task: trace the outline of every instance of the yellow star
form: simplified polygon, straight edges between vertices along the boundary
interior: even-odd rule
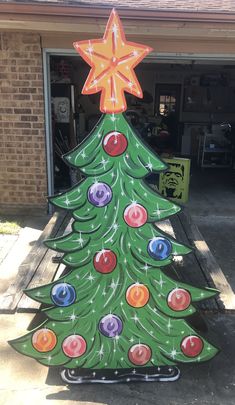
[[[105,113],[119,113],[125,111],[127,107],[124,92],[125,91],[142,99],[143,94],[139,83],[134,71],[134,69],[140,62],[152,49],[143,45],[126,41],[122,24],[116,11],[113,9],[110,16],[102,39],[97,39],[75,42],[74,46],[76,50],[91,67],[89,74],[82,90],[82,94],[93,94],[101,91],[100,110]]]

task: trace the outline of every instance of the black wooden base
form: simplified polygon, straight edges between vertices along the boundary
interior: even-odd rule
[[[116,369],[118,370],[110,369],[97,370],[93,369],[82,369],[78,368],[74,369],[66,369],[62,370],[61,375],[63,381],[69,384],[99,383],[117,383],[130,382],[141,381],[145,382],[162,381],[177,381],[180,375],[180,371],[177,367],[173,366],[161,366],[159,367],[148,367],[136,368]]]

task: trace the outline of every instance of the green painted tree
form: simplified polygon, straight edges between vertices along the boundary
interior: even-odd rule
[[[100,109],[104,114],[92,133],[76,148],[64,157],[68,164],[80,170],[86,178],[68,191],[50,199],[53,205],[70,211],[74,220],[71,233],[45,242],[50,248],[63,253],[62,261],[70,271],[50,284],[25,291],[28,296],[45,305],[42,310],[46,319],[42,324],[24,336],[10,342],[15,349],[47,366],[63,366],[62,378],[68,382],[103,381],[106,377],[103,372],[108,371],[108,381],[127,381],[137,379],[173,380],[178,378],[180,372],[174,364],[208,360],[217,353],[217,349],[194,331],[187,321],[187,317],[195,312],[194,303],[216,295],[216,290],[197,288],[175,280],[164,273],[164,266],[170,264],[175,256],[190,254],[190,249],[164,233],[157,227],[156,223],[177,213],[181,208],[160,195],[147,185],[145,178],[150,172],[158,173],[168,168],[139,137],[123,115],[126,106],[124,90],[141,98],[142,92],[133,69],[151,49],[142,45],[127,42],[117,13],[113,10],[109,19],[103,39],[77,42],[73,45],[92,68],[83,89],[84,95],[101,91]],[[86,375],[81,378],[82,369]]]

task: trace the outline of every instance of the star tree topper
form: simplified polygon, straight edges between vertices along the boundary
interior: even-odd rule
[[[102,39],[98,39],[79,41],[73,44],[76,50],[91,67],[89,74],[82,90],[82,94],[93,94],[101,91],[100,110],[104,113],[119,113],[125,111],[127,107],[124,92],[125,91],[142,99],[143,95],[142,90],[135,74],[134,69],[140,62],[152,49],[143,45],[126,41],[123,26],[117,13],[114,8],[111,13]]]

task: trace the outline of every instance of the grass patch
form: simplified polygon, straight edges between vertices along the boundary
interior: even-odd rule
[[[20,231],[22,227],[22,226],[21,222],[16,220],[17,219],[4,218],[0,218],[0,234],[18,234]]]

